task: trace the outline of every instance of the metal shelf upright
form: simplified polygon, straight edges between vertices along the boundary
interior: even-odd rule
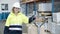
[[[54,0],[50,0],[52,1],[52,21],[53,23],[53,19],[54,7]]]

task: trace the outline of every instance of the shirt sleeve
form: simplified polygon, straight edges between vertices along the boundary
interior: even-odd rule
[[[9,28],[10,20],[10,16],[7,17],[9,18],[7,18],[4,30],[4,34],[9,34]]]
[[[6,21],[5,26],[9,26],[10,24],[10,19],[11,19],[10,15],[9,15]]]
[[[32,17],[28,18],[28,17],[24,15],[23,18],[23,22],[25,23],[29,23],[33,22],[36,18],[35,19],[34,14]]]
[[[23,22],[24,23],[28,24],[29,22],[29,18],[26,16],[24,15],[22,16]]]

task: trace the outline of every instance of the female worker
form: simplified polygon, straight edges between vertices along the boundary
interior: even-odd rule
[[[22,23],[26,23],[26,24],[31,22],[36,19],[35,18],[34,16],[33,16],[29,18],[20,12],[21,7],[20,6],[19,2],[15,2],[17,3],[14,3],[12,10],[9,15],[6,21],[5,27],[4,30],[4,34],[22,34]]]

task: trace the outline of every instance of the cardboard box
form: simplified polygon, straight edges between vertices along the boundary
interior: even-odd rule
[[[28,27],[28,34],[38,34],[37,27],[33,24],[29,24]],[[44,27],[43,25],[40,29],[40,34],[48,34],[44,32]]]

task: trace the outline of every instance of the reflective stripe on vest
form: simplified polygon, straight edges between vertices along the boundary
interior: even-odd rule
[[[18,25],[10,25],[9,28],[9,30],[22,30],[22,26]]]
[[[9,28],[9,30],[22,30],[22,28]]]

